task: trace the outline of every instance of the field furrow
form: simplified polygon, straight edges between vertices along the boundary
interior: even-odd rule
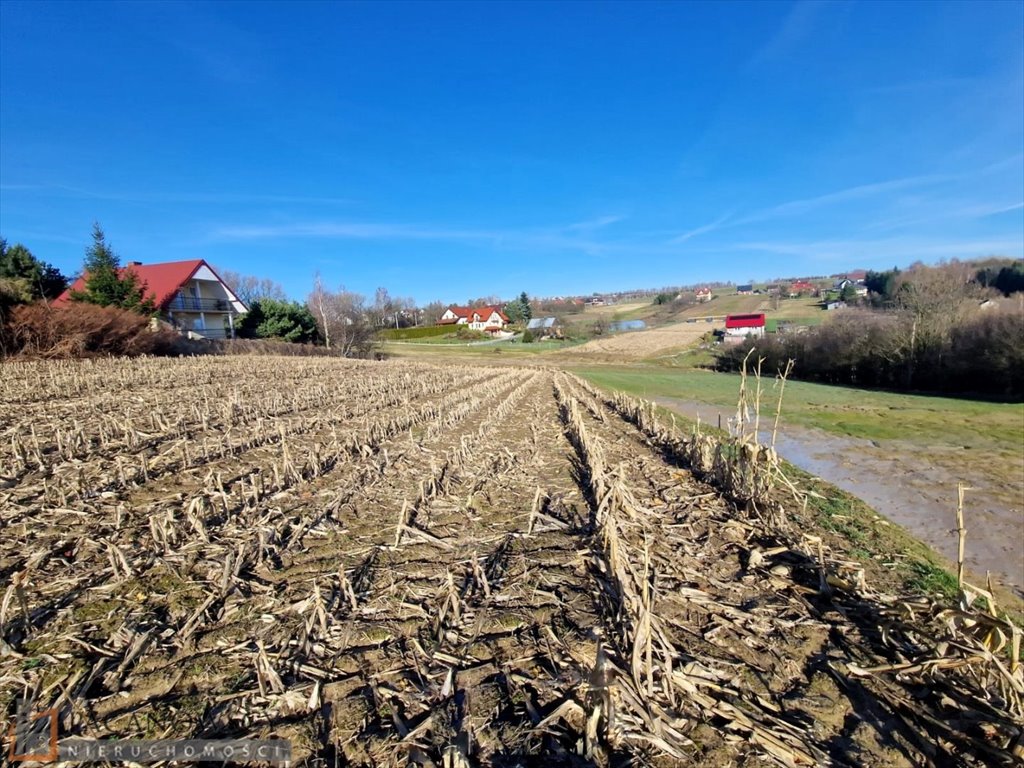
[[[120,361],[12,365],[0,388],[12,406],[1,415],[0,697],[8,708],[21,694],[59,710],[61,733],[93,738],[278,738],[290,741],[297,764],[371,766],[974,765],[999,763],[1021,735],[1021,667],[981,684],[967,652],[932,672],[927,693],[915,677],[862,670],[920,664],[938,652],[907,618],[907,610],[939,636],[945,616],[933,604],[872,593],[853,563],[792,522],[800,491],[784,484],[770,454],[743,444],[666,428],[649,405],[597,391],[578,378],[544,369],[448,367],[266,357],[257,377],[244,360]],[[948,718],[936,750],[921,746],[954,702],[974,717]]]

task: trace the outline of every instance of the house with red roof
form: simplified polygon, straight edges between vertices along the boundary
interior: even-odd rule
[[[807,281],[801,281],[792,282],[789,288],[788,295],[791,297],[796,297],[802,295],[814,295],[817,290],[814,285]]]
[[[238,316],[247,312],[248,308],[203,259],[149,264],[130,262],[121,270],[122,274],[127,271],[132,272],[146,288],[146,296],[152,299],[162,319],[177,328],[208,338],[234,338],[235,321]],[[87,276],[82,275],[54,303],[58,305],[68,302],[72,291],[84,291]]]
[[[741,341],[749,336],[762,338],[765,332],[766,318],[764,313],[727,315],[723,341],[735,343]]]
[[[471,308],[452,305],[444,312],[439,320],[438,325],[465,325],[474,330],[478,330],[490,333],[495,333],[503,330],[510,320],[498,307],[490,306]]]
[[[698,287],[695,292],[695,298],[698,303],[702,303],[710,301],[712,298],[712,292],[711,287]]]

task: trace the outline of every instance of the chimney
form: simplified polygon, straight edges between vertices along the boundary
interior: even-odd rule
[[[126,266],[141,266],[143,262],[137,261],[129,261]]]

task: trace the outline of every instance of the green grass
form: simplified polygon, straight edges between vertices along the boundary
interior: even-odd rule
[[[465,362],[470,359],[485,363],[493,359],[533,358],[582,344],[585,340],[549,340],[527,343],[503,341],[492,344],[481,344],[469,345],[462,341],[446,341],[447,336],[440,339],[418,340],[414,343],[382,343],[382,350],[389,358],[412,358],[442,362],[446,360]]]
[[[438,326],[425,326],[397,329],[393,328],[385,329],[378,331],[378,337],[383,340],[415,340],[424,339],[441,336],[452,335],[457,331],[457,327],[450,325],[440,325]]]
[[[786,386],[782,412],[784,421],[823,430],[836,435],[880,441],[896,440],[929,445],[946,445],[974,450],[995,451],[1017,456],[1024,441],[1024,409],[1022,405],[892,393],[825,385],[791,380]],[[577,372],[599,385],[645,397],[667,397],[724,406],[735,406],[739,387],[740,375],[689,369],[667,370],[663,367],[636,366],[632,367],[578,368]],[[765,400],[770,401],[775,397],[774,380],[764,381]]]
[[[766,332],[771,333],[777,332],[779,324],[788,325],[813,327],[821,324],[827,320],[829,316],[823,310],[820,314],[807,316],[796,316],[782,317],[774,316],[769,312],[766,318]]]

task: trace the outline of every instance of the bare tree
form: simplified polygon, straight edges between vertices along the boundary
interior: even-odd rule
[[[364,297],[359,294],[347,291],[342,286],[336,293],[325,289],[318,274],[314,283],[314,287],[307,300],[308,307],[316,318],[318,326],[329,348],[336,350],[346,357],[371,357],[375,347],[375,330],[369,319]]]
[[[429,303],[422,308],[422,321],[424,325],[436,325],[447,308],[447,305],[439,301],[434,301]]]
[[[268,298],[280,301],[286,301],[288,297],[280,284],[268,278],[260,278],[255,276],[242,274],[236,271],[216,268],[217,273],[232,290],[239,299],[249,306],[255,301]]]

